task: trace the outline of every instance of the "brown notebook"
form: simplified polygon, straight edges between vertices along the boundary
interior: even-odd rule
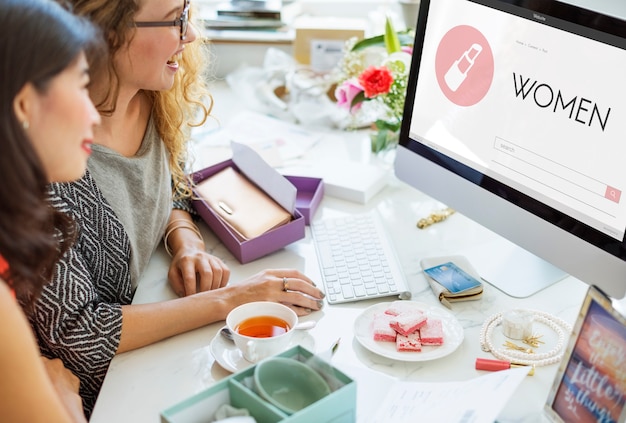
[[[196,192],[211,208],[233,231],[241,239],[245,240],[255,238],[272,229],[289,222],[292,218],[291,214],[243,175],[231,167],[230,166],[202,181],[196,185]]]

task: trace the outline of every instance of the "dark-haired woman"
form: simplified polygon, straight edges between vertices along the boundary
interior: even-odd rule
[[[89,98],[87,87],[89,82],[88,65],[85,52],[98,39],[96,30],[87,22],[72,15],[50,0],[1,0],[0,5],[0,193],[0,411],[2,421],[19,422],[85,422],[78,378],[65,368],[61,360],[41,357],[37,344],[22,308],[28,310],[51,276],[55,263],[73,238],[73,225],[69,218],[49,207],[46,191],[48,182],[75,180],[84,173],[90,152],[94,125],[99,123],[100,118]]]

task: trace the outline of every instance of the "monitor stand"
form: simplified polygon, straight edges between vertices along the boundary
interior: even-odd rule
[[[569,275],[560,269],[503,238],[499,238],[483,244],[478,245],[467,251],[462,252],[479,274],[482,279],[510,296],[518,298],[526,298],[564,278]]]

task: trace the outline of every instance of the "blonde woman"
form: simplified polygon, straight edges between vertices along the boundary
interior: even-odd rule
[[[235,284],[229,282],[230,272],[221,260],[209,254],[192,219],[189,198],[190,192],[184,173],[189,125],[201,124],[211,111],[204,105],[209,97],[204,84],[203,49],[195,28],[189,21],[189,0],[71,0],[75,13],[88,17],[107,34],[110,61],[94,75],[90,94],[101,113],[102,121],[95,134],[93,152],[85,177],[74,183],[53,185],[52,202],[57,208],[73,215],[80,226],[77,244],[66,253],[57,268],[54,280],[43,292],[31,323],[37,332],[40,346],[48,355],[61,358],[81,379],[81,391],[86,413],[89,417],[110,361],[115,354],[141,347],[180,333],[222,320],[231,309],[242,303],[259,300],[275,301],[290,305],[300,315],[321,309],[323,295],[308,277],[293,269],[267,270]],[[137,282],[165,233],[172,259],[168,275],[171,285],[180,298],[155,304],[130,305]],[[283,290],[284,280],[288,280],[289,292]]]

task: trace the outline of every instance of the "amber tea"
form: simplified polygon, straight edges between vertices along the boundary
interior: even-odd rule
[[[246,336],[258,338],[267,338],[279,336],[289,331],[290,327],[286,321],[280,318],[273,316],[256,316],[244,320],[237,325],[235,329],[239,334]]]

